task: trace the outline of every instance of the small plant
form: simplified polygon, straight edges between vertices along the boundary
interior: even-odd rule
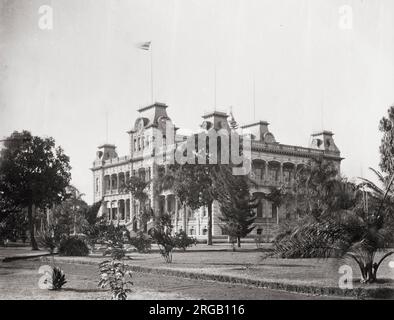
[[[85,241],[77,237],[67,237],[69,238],[62,239],[60,243],[59,250],[59,254],[65,256],[87,256],[89,253],[89,249]]]
[[[182,249],[184,252],[189,247],[197,244],[197,239],[193,237],[189,237],[184,230],[179,232],[175,233],[175,238],[174,236],[175,243],[175,247]]]
[[[151,250],[152,241],[150,237],[146,235],[141,231],[138,231],[135,237],[132,237],[130,240],[130,244],[136,248],[139,253],[149,253]]]
[[[54,268],[53,266],[52,279],[52,290],[59,290],[67,283],[66,279],[65,274],[61,268],[55,266]]]
[[[112,293],[112,300],[127,300],[127,294],[132,291],[128,287],[134,284],[127,278],[131,278],[131,271],[130,266],[128,266],[124,263],[124,259],[126,256],[127,250],[125,247],[125,243],[129,243],[130,239],[129,233],[127,229],[123,227],[116,227],[111,224],[101,236],[100,242],[106,246],[106,248],[102,255],[106,256],[109,255],[112,259],[101,262],[99,266],[100,276],[99,287],[104,288],[109,287]]]
[[[112,293],[112,300],[127,300],[127,294],[131,292],[129,286],[133,285],[132,281],[128,280],[128,278],[132,278],[130,267],[126,265],[121,261],[117,261],[113,259],[104,261],[99,265],[100,275],[100,280],[98,285],[102,288],[109,287]]]

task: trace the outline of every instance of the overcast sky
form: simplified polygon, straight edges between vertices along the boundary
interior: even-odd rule
[[[135,42],[153,41],[154,99],[169,104],[168,113],[177,126],[193,129],[202,122],[201,114],[214,108],[214,72],[216,64],[216,93],[217,109],[228,110],[231,105],[235,116],[241,125],[259,119],[269,121],[271,130],[280,143],[308,146],[311,132],[323,129],[332,130],[344,158],[341,171],[349,177],[367,175],[367,167],[378,167],[380,136],[378,129],[379,120],[394,101],[394,0],[167,0],[0,0],[0,137],[7,136],[14,130],[29,129],[35,135],[53,136],[71,158],[73,184],[86,194],[86,200],[91,204],[93,185],[90,169],[98,145],[106,141],[106,111],[109,115],[108,142],[117,144],[119,155],[127,155],[128,130],[132,127],[139,107],[150,103],[150,52],[135,49]],[[39,7],[48,4],[53,8],[53,30],[39,29]],[[253,78],[255,78],[255,120],[253,114]],[[353,21],[349,24],[349,7],[352,11]]]

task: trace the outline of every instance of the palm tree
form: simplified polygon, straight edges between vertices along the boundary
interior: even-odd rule
[[[342,257],[349,256],[359,265],[363,283],[371,283],[376,281],[379,267],[386,258],[394,253],[394,251],[386,252],[384,251],[392,247],[394,240],[394,202],[392,189],[394,177],[388,178],[374,170],[383,185],[382,189],[371,181],[364,179],[362,184],[355,186],[348,182],[340,184],[335,188],[340,193],[330,193],[329,197],[340,199],[341,204],[326,211],[318,218],[310,216],[306,218],[294,228],[289,236],[282,239],[276,243],[275,253],[287,257]],[[375,261],[376,255],[380,250],[386,253],[379,260]],[[364,188],[368,188],[369,194],[365,194]],[[367,202],[366,197],[370,198]]]

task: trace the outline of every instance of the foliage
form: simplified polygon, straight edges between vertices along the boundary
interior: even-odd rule
[[[67,283],[64,271],[60,268],[55,266],[54,268],[53,266],[52,277],[52,281],[51,286],[52,284],[52,290],[59,290]]]
[[[100,280],[98,285],[102,288],[109,287],[112,293],[112,300],[127,300],[127,294],[131,292],[129,286],[133,285],[132,281],[128,280],[128,278],[132,278],[132,274],[129,266],[126,265],[122,262],[114,260],[107,260],[102,262],[99,266],[100,276]]]
[[[286,257],[339,257],[348,256],[355,260],[359,267],[362,277],[362,281],[368,283],[376,281],[379,267],[385,258],[394,253],[388,251],[379,261],[375,261],[376,253],[381,250],[391,248],[394,243],[394,201],[393,195],[390,190],[394,180],[394,176],[389,180],[379,173],[379,179],[384,184],[383,189],[366,179],[361,186],[355,186],[348,182],[342,182],[342,188],[334,188],[331,192],[335,190],[342,190],[341,199],[338,203],[344,207],[334,211],[326,211],[320,216],[309,215],[297,222],[295,228],[276,242],[276,253]],[[360,188],[367,188],[371,191],[366,194]],[[348,208],[349,202],[354,204]],[[334,196],[330,193],[329,197]]]
[[[55,203],[59,203],[66,198],[66,188],[69,184],[71,178],[69,160],[60,147],[55,148],[55,142],[53,138],[41,138],[36,136],[32,136],[27,130],[22,132],[15,132],[5,141],[4,147],[0,152],[0,191],[1,197],[14,206],[28,209],[28,217],[30,236],[32,249],[37,250],[38,248],[34,235],[34,214],[33,209],[36,207],[44,209],[51,206]]]
[[[122,226],[116,226],[109,224],[100,235],[100,242],[107,247],[103,253],[104,256],[110,255],[111,260],[106,260],[99,264],[100,277],[99,286],[103,288],[109,287],[112,293],[112,299],[117,300],[127,300],[127,294],[132,291],[128,288],[133,283],[127,278],[131,278],[131,271],[129,266],[125,265],[124,261],[123,261],[126,256],[127,250],[124,245],[130,241],[130,236],[126,227]]]
[[[172,183],[172,189],[181,203],[189,207],[193,210],[196,210],[204,206],[207,207],[208,218],[207,231],[207,244],[212,246],[212,209],[213,201],[217,199],[217,194],[215,181],[216,173],[219,169],[218,165],[199,164],[197,165],[185,164],[183,165],[174,165],[170,166],[167,174],[160,178],[157,183],[161,186],[170,187],[170,183]]]
[[[172,263],[172,254],[173,250],[176,246],[175,240],[171,233],[173,227],[171,223],[171,218],[168,214],[164,214],[156,219],[155,224],[153,228],[149,230],[149,233],[152,238],[157,244],[159,248],[160,253],[164,259],[166,263]]]
[[[85,214],[89,207],[86,203],[82,198],[83,194],[78,191],[74,186],[69,186],[65,189],[67,189],[66,199],[59,204],[55,206],[51,209],[50,223],[56,226],[56,235],[59,237],[66,237],[72,234],[79,234],[83,232],[83,227],[86,225]]]
[[[26,240],[26,232],[28,228],[28,225],[25,213],[24,211],[18,208],[14,208],[14,210],[10,211],[6,210],[2,211],[0,209],[0,245],[4,240],[8,239],[12,241],[16,241],[18,239]]]
[[[84,217],[87,225],[92,226],[96,225],[97,223],[101,222],[102,218],[100,217],[98,217],[98,213],[102,204],[102,201],[98,201],[87,207],[87,208],[84,214]]]
[[[249,234],[254,228],[255,214],[252,210],[257,207],[255,200],[251,198],[249,190],[248,178],[245,176],[236,176],[232,175],[231,168],[223,166],[217,176],[218,181],[218,185],[217,189],[218,193],[218,198],[222,214],[219,220],[223,223],[220,226],[224,234],[228,235],[236,240],[238,248],[241,246],[241,238]]]
[[[136,248],[139,253],[149,253],[151,250],[152,241],[150,237],[146,235],[141,231],[138,231],[135,237],[131,237],[130,240],[130,244]]]
[[[97,215],[102,203],[103,202],[99,201],[88,207],[84,214],[85,218],[82,227],[82,233],[87,236],[87,241],[92,248],[97,242],[99,242],[102,236],[109,226],[105,218]]]
[[[383,134],[381,141],[380,150],[381,157],[380,166],[381,170],[388,175],[394,175],[394,106],[391,106],[388,110],[387,117],[383,117],[380,122],[379,129]]]
[[[295,182],[290,190],[283,198],[282,202],[289,201],[296,204],[295,209],[295,216],[299,217],[307,215],[311,215],[318,217],[322,215],[326,212],[335,211],[342,205],[337,201],[339,195],[336,191],[338,187],[342,187],[341,181],[338,175],[338,171],[332,162],[321,158],[311,159],[308,164],[297,171],[295,177]]]
[[[131,176],[126,183],[125,189],[139,202],[139,215],[138,217],[140,221],[140,225],[146,226],[146,224],[151,217],[153,217],[153,210],[147,206],[147,202],[149,198],[147,191],[148,186],[150,185],[150,181],[146,181],[141,178],[137,176]]]
[[[197,239],[193,237],[189,237],[186,233],[186,232],[182,230],[182,231],[175,233],[174,238],[174,243],[176,248],[179,248],[183,250],[184,252],[189,247],[197,244]]]
[[[62,239],[59,246],[59,254],[65,256],[87,256],[89,253],[89,249],[85,241],[78,237],[73,236]]]
[[[38,233],[37,236],[37,240],[39,245],[44,248],[48,249],[48,250],[52,255],[54,253],[55,249],[59,246],[59,242],[56,236],[55,235],[54,229],[53,227],[46,230]]]

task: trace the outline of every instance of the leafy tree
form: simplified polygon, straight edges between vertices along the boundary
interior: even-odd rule
[[[179,201],[184,205],[189,207],[193,210],[196,210],[202,207],[207,207],[207,215],[208,219],[207,228],[207,244],[212,246],[212,215],[213,203],[217,198],[217,193],[215,179],[219,166],[217,165],[200,164],[196,165],[190,164],[186,164],[182,165],[172,165],[163,179],[167,185],[167,189],[171,184],[168,182],[172,182],[172,188]]]
[[[371,283],[377,281],[377,272],[382,262],[394,252],[386,252],[386,248],[391,248],[394,242],[394,235],[392,231],[394,227],[394,198],[390,190],[393,184],[394,178],[388,179],[379,173],[379,180],[385,185],[381,188],[366,179],[361,186],[356,186],[348,182],[343,182],[342,192],[346,194],[349,201],[341,202],[343,204],[354,202],[352,206],[324,212],[322,216],[317,218],[312,216],[307,217],[292,230],[289,236],[276,243],[276,253],[286,257],[352,257],[359,267],[362,277],[362,282]],[[359,187],[366,187],[370,189],[369,201],[365,201],[365,193]],[[381,259],[376,261],[376,255],[380,250],[385,253]]]
[[[137,176],[131,176],[126,183],[126,190],[130,192],[133,197],[138,201],[139,205],[139,217],[141,225],[145,226],[149,219],[149,218],[153,217],[153,213],[151,208],[147,206],[147,202],[149,198],[147,191],[148,186],[150,185],[150,181],[146,181],[141,178]]]
[[[55,203],[59,203],[66,198],[66,188],[69,184],[71,176],[70,172],[69,157],[65,155],[61,147],[55,147],[55,140],[52,138],[42,138],[37,136],[33,136],[27,131],[15,132],[5,141],[4,147],[1,151],[0,172],[1,177],[0,193],[9,202],[15,205],[23,208],[27,208],[31,245],[33,250],[39,250],[34,235],[34,214],[33,209],[36,207],[43,209],[51,206]]]
[[[332,210],[336,202],[335,198],[336,194],[332,192],[338,185],[340,178],[337,169],[331,161],[320,158],[309,160],[308,164],[297,171],[295,177],[295,182],[292,186],[291,189],[286,192],[279,190],[272,192],[270,196],[280,203],[286,203],[290,202],[294,204],[293,207],[295,210],[295,216],[300,217],[307,215],[311,215],[317,217],[323,214],[324,212]]]
[[[221,226],[223,233],[237,239],[237,246],[241,248],[241,238],[249,234],[254,228],[253,224],[255,220],[255,214],[253,209],[257,207],[255,200],[251,198],[249,190],[248,178],[245,176],[233,176],[229,166],[221,166],[221,169],[218,175],[218,202],[219,200],[222,215],[219,219],[224,223]]]
[[[380,167],[383,172],[389,175],[394,175],[394,106],[392,106],[388,109],[388,113],[387,117],[383,117],[380,122],[379,130],[384,134],[381,140],[380,151],[381,156]]]

